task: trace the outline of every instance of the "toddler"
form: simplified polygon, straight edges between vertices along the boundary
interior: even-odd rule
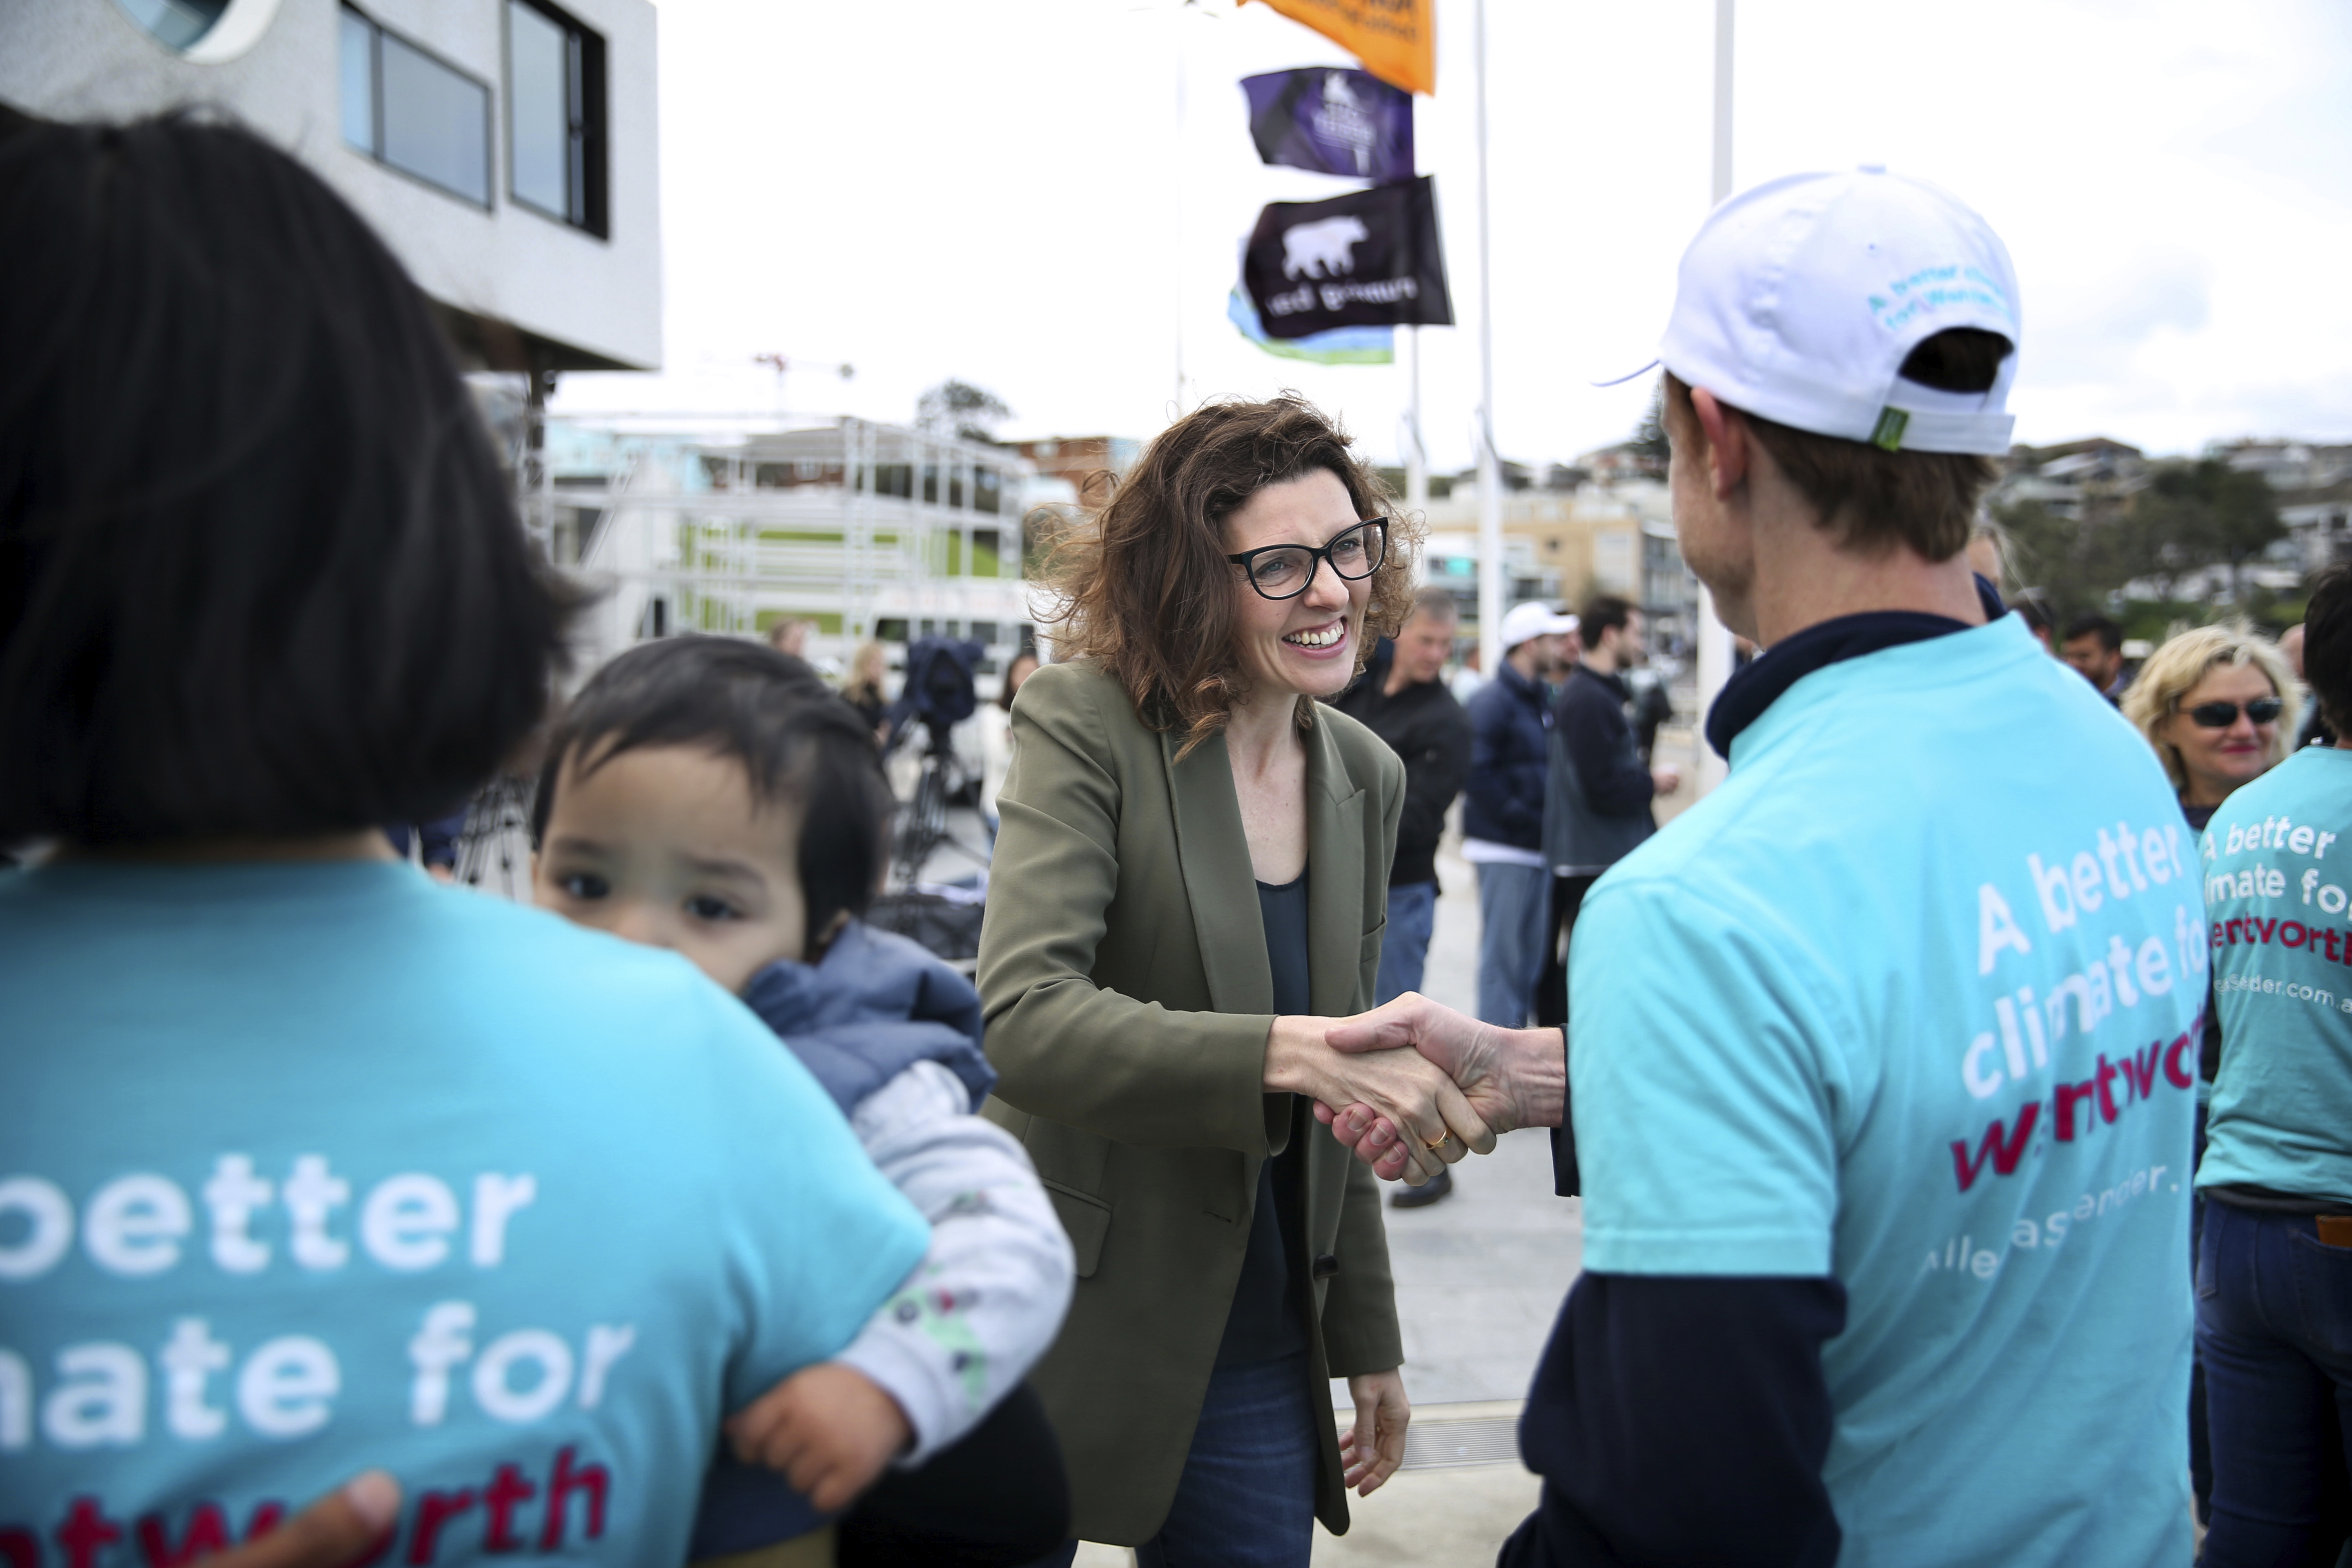
[[[842,1562],[1024,1563],[1060,1544],[1067,1513],[1058,1451],[1023,1376],[1054,1340],[1073,1289],[1072,1251],[1043,1189],[1017,1143],[975,1114],[995,1079],[982,1053],[981,1003],[969,982],[920,947],[860,921],[880,881],[892,802],[870,733],[800,660],[744,641],[683,637],[637,647],[610,663],[583,689],[551,737],[534,808],[534,897],[572,921],[679,952],[742,1000],[783,1039],[839,1105],[871,1158],[933,1226],[924,1260],[838,1357],[790,1376],[727,1423],[738,1464],[720,1462],[706,1489],[695,1555],[748,1551],[811,1531],[898,1467],[841,1525]]]

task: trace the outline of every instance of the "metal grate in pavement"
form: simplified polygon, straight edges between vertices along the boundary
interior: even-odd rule
[[[1415,1421],[1408,1428],[1403,1469],[1414,1469],[1519,1462],[1517,1443],[1517,1419],[1510,1417],[1475,1417],[1452,1420]]]

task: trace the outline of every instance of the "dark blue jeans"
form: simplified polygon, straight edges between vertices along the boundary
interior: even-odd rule
[[[1308,1568],[1313,1537],[1318,1414],[1310,1399],[1303,1352],[1270,1361],[1214,1370],[1170,1513],[1157,1535],[1137,1548],[1138,1568]],[[1061,1556],[1045,1558],[1038,1568],[1069,1564],[1076,1552],[1075,1542]]]
[[[2344,1465],[2336,1438],[2336,1422],[2352,1415],[2352,1249],[2324,1247],[2309,1216],[2241,1209],[2221,1200],[2205,1205],[2196,1272],[2198,1350],[2203,1368],[2213,1469],[2211,1516],[2202,1562],[2214,1568],[2333,1562],[2336,1553],[2323,1521],[2335,1479],[2328,1472]]]
[[[1391,884],[1387,893],[1387,918],[1376,977],[1375,1005],[1383,1005],[1404,993],[1422,991],[1427,950],[1433,934],[1434,905],[1439,892],[1436,882]]]
[[[1482,1021],[1509,1028],[1523,1026],[1532,1015],[1537,981],[1543,966],[1545,940],[1550,930],[1552,873],[1544,867],[1486,862],[1475,865],[1481,919],[1481,948],[1478,979],[1478,1016]]]

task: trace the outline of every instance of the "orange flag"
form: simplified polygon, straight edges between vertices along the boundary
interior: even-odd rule
[[[1370,74],[1405,90],[1434,95],[1434,0],[1264,0],[1272,9],[1318,31],[1354,54]]]

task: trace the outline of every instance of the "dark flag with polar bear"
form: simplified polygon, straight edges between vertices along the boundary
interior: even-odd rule
[[[1450,325],[1454,322],[1435,210],[1433,178],[1423,175],[1314,203],[1275,203],[1264,208],[1244,252],[1244,282],[1269,337],[1294,340],[1345,326]]]
[[[1249,105],[1251,135],[1264,163],[1375,182],[1412,179],[1414,168],[1412,101],[1411,95],[1361,70],[1315,67],[1248,77],[1240,81]]]

